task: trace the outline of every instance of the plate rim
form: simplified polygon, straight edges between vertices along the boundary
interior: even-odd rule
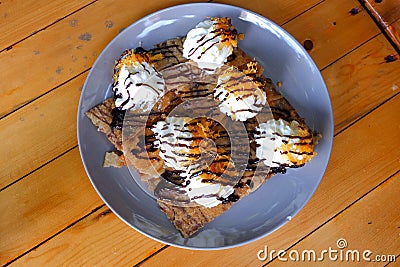
[[[243,246],[264,238],[284,226],[289,221],[283,220],[276,226],[260,235],[238,243],[215,247],[195,247],[182,245],[163,240],[144,231],[131,224],[116,211],[108,202],[102,194],[92,178],[84,157],[82,145],[82,141],[80,137],[81,117],[84,111],[82,106],[84,90],[89,82],[91,75],[103,54],[112,46],[116,39],[123,35],[129,29],[146,20],[159,14],[173,10],[194,6],[203,8],[207,7],[232,8],[255,15],[260,18],[277,27],[301,49],[302,49],[307,60],[317,71],[318,76],[322,82],[323,86],[323,90],[327,95],[327,100],[329,104],[329,118],[330,122],[329,126],[332,130],[331,135],[322,137],[328,141],[327,159],[324,165],[319,169],[323,170],[317,182],[305,200],[293,214],[292,218],[298,214],[310,200],[319,186],[326,172],[332,154],[332,150],[334,133],[334,119],[331,98],[325,82],[319,69],[309,54],[304,48],[294,37],[278,24],[266,17],[254,11],[234,5],[219,3],[186,3],[171,6],[157,10],[134,21],[114,36],[102,50],[93,63],[83,85],[79,101],[77,115],[77,134],[79,153],[86,173],[93,187],[106,206],[121,220],[136,231],[158,242],[180,248],[191,250],[223,250]]]

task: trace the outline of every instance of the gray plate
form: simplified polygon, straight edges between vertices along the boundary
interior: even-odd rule
[[[276,24],[257,14],[237,7],[219,4],[198,3],[176,6],[158,11],[137,21],[128,27],[110,42],[97,59],[90,72],[83,88],[78,111],[78,137],[80,152],[87,173],[95,189],[110,209],[126,223],[145,235],[167,244],[192,249],[218,249],[234,247],[248,243],[267,235],[282,226],[296,214],[307,202],[315,191],[323,176],[330,156],[333,137],[333,118],[330,100],[326,87],[318,69],[308,54],[296,40]],[[282,93],[306,120],[309,126],[324,136],[316,148],[317,156],[303,168],[289,170],[285,175],[277,175],[270,179],[255,192],[238,202],[229,210],[207,225],[201,232],[190,238],[183,238],[156,205],[156,201],[140,189],[126,168],[102,168],[104,152],[114,149],[104,135],[98,132],[84,114],[87,110],[100,103],[111,94],[111,86],[114,62],[125,49],[137,47],[141,41],[144,48],[151,48],[152,45],[177,36],[183,36],[198,23],[209,16],[226,16],[232,18],[232,23],[240,32],[245,33],[245,39],[239,42],[239,46],[250,55],[255,57],[265,68],[265,75],[275,82],[282,82]]]

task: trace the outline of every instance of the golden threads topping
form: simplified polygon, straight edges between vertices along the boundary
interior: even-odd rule
[[[190,154],[195,154],[197,158],[203,153],[218,153],[218,149],[214,147],[210,147],[206,140],[216,140],[220,135],[220,131],[218,126],[215,121],[205,118],[198,118],[192,120],[186,124],[188,131],[192,134],[191,143],[191,149]]]
[[[278,167],[282,166],[287,167],[299,167],[303,165],[316,155],[314,151],[315,141],[312,132],[294,120],[290,122],[280,119],[276,120],[272,119],[264,123],[261,123],[256,129],[255,137],[257,145],[256,153],[258,158],[263,161],[264,161],[265,165],[272,167]]]
[[[266,94],[264,90],[264,82],[255,78],[253,74],[257,72],[256,65],[249,63],[247,70],[243,72],[231,67],[219,76],[217,85],[214,91],[214,98],[221,103],[219,106],[221,111],[232,118],[233,120],[244,121],[257,115],[266,103]]]
[[[234,26],[231,25],[231,19],[226,17],[218,18],[219,17],[214,17],[209,19],[214,22],[214,29],[213,33],[221,38],[221,44],[219,48],[222,49],[224,45],[230,47],[237,47],[237,41],[240,40],[244,39],[244,34],[238,34],[237,31]]]
[[[228,93],[233,95],[237,100],[241,100],[248,97],[253,96],[260,98],[260,102],[265,102],[265,95],[262,89],[262,85],[260,82],[256,81],[251,77],[241,72],[235,71],[228,71],[221,75],[220,78],[222,82],[221,84]]]
[[[257,66],[259,66],[256,62],[250,61],[252,62],[247,63],[247,70],[246,68],[243,72],[248,75],[253,74],[257,74],[259,67]]]
[[[134,49],[129,49],[131,50],[126,50],[122,55],[120,59],[116,61],[113,78],[115,83],[116,81],[117,83],[121,68],[122,69],[123,66],[133,67],[137,64],[142,64],[140,63],[146,62],[150,64],[153,64],[153,62],[159,60],[163,58],[163,55],[159,53],[160,54],[142,53],[135,53]]]
[[[303,165],[316,155],[314,151],[314,146],[313,137],[311,133],[307,130],[300,126],[298,126],[298,130],[295,135],[288,135],[282,136],[285,140],[283,144],[276,148],[282,155],[286,155],[289,161],[293,164],[299,166]]]
[[[220,135],[219,131],[216,131],[216,122],[213,120],[205,118],[201,117],[203,118],[200,118],[194,119],[187,123],[188,129],[192,132],[193,136],[198,138],[200,138],[198,137],[215,139],[216,138]]]

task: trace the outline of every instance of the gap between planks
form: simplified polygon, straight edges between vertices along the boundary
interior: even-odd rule
[[[28,105],[34,102],[40,98],[46,95],[59,88],[73,80],[81,76],[81,75],[85,75],[90,71],[91,67],[84,70],[72,77],[54,87],[49,90],[30,100],[24,103],[13,110],[11,112],[7,113],[0,117],[0,120],[5,118],[10,115],[14,113]]]
[[[8,188],[16,183],[20,181],[26,177],[37,171],[41,169],[52,162],[56,160],[64,155],[77,148],[78,148],[78,145],[76,145],[70,148],[58,155],[54,157],[48,161],[41,165],[19,178],[7,185],[0,189],[0,193],[4,190]]]
[[[68,228],[72,227],[98,211],[107,205],[103,204],[95,208],[90,212],[79,218],[70,224],[60,230],[54,234],[44,240],[38,244],[26,251],[21,254],[3,265],[1,266],[8,266],[24,256],[40,247],[40,246],[44,244],[55,237],[67,230]]]
[[[385,267],[389,266],[390,267],[392,266],[395,267],[394,263],[395,265],[396,263],[400,258],[400,254],[396,256],[396,258],[395,262],[390,262],[383,266]]]

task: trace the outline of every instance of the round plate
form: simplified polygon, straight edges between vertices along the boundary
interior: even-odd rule
[[[134,229],[158,241],[175,246],[193,249],[216,249],[227,248],[245,244],[267,235],[282,226],[296,214],[308,201],[316,189],[322,178],[328,163],[333,139],[333,119],[330,98],[323,80],[318,69],[308,54],[298,42],[284,30],[269,20],[253,12],[234,6],[210,3],[197,3],[170,7],[147,16],[129,26],[110,42],[97,59],[90,72],[83,88],[78,111],[78,138],[81,157],[90,180],[100,196],[113,212]],[[104,153],[114,149],[103,133],[97,132],[96,128],[83,113],[111,96],[111,87],[114,63],[124,50],[137,47],[141,43],[146,50],[155,44],[179,36],[183,36],[198,23],[209,17],[230,17],[238,32],[245,34],[245,39],[239,42],[239,47],[262,64],[265,69],[264,74],[275,82],[282,82],[281,92],[297,110],[311,128],[322,134],[322,138],[316,148],[317,156],[300,169],[289,169],[285,175],[278,174],[271,178],[257,190],[237,203],[229,210],[204,227],[201,231],[190,238],[183,238],[168,219],[159,209],[155,200],[139,188],[127,168],[102,168]]]

